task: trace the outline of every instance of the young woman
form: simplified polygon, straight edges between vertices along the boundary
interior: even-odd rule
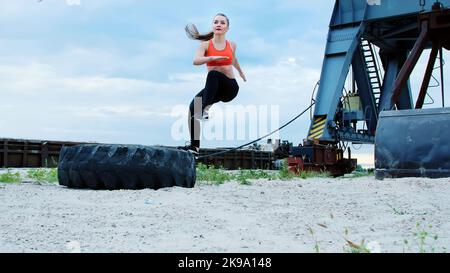
[[[240,76],[245,82],[246,78],[242,70],[236,57],[236,43],[226,40],[226,33],[228,32],[230,24],[228,17],[220,13],[213,18],[212,31],[206,34],[200,34],[194,25],[188,25],[185,29],[189,38],[202,41],[195,54],[193,61],[193,65],[202,65],[206,64],[208,72],[205,88],[196,95],[190,104],[188,120],[191,140],[190,145],[181,148],[191,152],[197,156],[199,152],[200,142],[200,124],[199,120],[204,120],[208,119],[208,111],[211,106],[219,101],[228,102],[234,99],[238,95],[239,87],[234,74],[233,67],[237,70]]]

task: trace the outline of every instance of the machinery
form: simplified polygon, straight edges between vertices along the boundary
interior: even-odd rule
[[[426,176],[435,177],[450,176],[450,108],[445,108],[444,99],[444,67],[442,48],[450,49],[450,0],[433,1],[429,0],[337,0],[334,9],[330,24],[320,82],[315,101],[315,108],[307,138],[297,147],[292,147],[288,161],[290,169],[295,172],[307,170],[328,171],[337,176],[353,171],[356,167],[356,160],[351,158],[350,148],[348,158],[343,157],[347,143],[362,144],[375,144],[375,165],[377,178],[409,176]],[[439,63],[442,100],[442,108],[432,109],[422,109],[435,67],[436,59]],[[431,47],[430,56],[420,92],[414,104],[409,78],[423,51]],[[347,81],[351,82],[351,88],[344,88]]]

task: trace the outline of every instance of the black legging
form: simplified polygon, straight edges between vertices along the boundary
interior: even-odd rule
[[[189,125],[190,129],[191,145],[196,147],[200,147],[200,122],[193,116],[201,116],[206,107],[211,106],[219,101],[228,102],[232,100],[237,96],[239,89],[237,80],[228,78],[225,74],[213,70],[208,73],[205,88],[195,96],[190,105],[189,110]],[[199,106],[201,101],[201,107]]]

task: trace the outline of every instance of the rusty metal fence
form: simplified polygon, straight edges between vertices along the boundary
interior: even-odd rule
[[[0,139],[0,167],[5,168],[27,168],[50,167],[57,167],[59,156],[60,151],[63,146],[73,146],[81,143],[69,142],[34,140],[9,139]]]
[[[89,143],[77,142],[51,141],[39,140],[8,139],[0,138],[0,168],[28,168],[51,167],[57,167],[60,151],[63,146],[72,146],[80,144],[87,144]],[[231,152],[198,160],[198,163],[209,165],[219,166],[229,170],[246,169],[274,169],[273,163],[274,159],[272,152],[249,150],[237,150]],[[211,154],[226,150],[228,148],[219,148],[217,149],[200,149],[200,155],[202,156]]]

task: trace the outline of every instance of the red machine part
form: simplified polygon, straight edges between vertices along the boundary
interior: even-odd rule
[[[297,175],[302,171],[304,170],[304,164],[302,159],[298,157],[290,157],[287,159],[288,163],[288,168],[289,172],[293,173]]]
[[[350,173],[356,169],[357,162],[356,159],[351,159],[351,156],[349,152],[349,159],[344,158],[343,150],[339,149],[335,146],[331,145],[325,145],[314,143],[303,143],[306,145],[294,148],[293,153],[291,156],[287,158],[288,166],[288,170],[293,173],[298,175],[302,172],[326,172],[333,176],[341,176],[345,174]]]

